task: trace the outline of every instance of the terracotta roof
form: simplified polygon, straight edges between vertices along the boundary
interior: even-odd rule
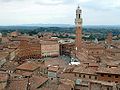
[[[89,74],[96,75],[96,69],[94,69],[90,67],[85,67],[81,66],[79,67],[74,69],[73,72],[84,74]]]
[[[59,85],[57,90],[71,90],[72,87],[69,85],[61,84]]]
[[[45,65],[46,67],[51,66],[58,66],[62,67],[66,66],[66,62],[64,60],[57,58],[49,58],[51,59],[45,60]]]
[[[30,72],[26,72],[21,74],[24,76],[30,76],[34,73]]]
[[[18,79],[14,79],[16,78],[12,79],[7,87],[7,90],[26,90],[27,86],[27,78],[25,79],[26,78]]]
[[[75,65],[70,65],[66,66],[66,68],[62,71],[65,72],[72,72],[73,71],[75,67],[78,67]]]
[[[110,49],[110,48],[105,50],[108,52],[116,53],[120,53],[120,49],[118,48],[112,48]]]
[[[59,66],[50,66],[49,68],[48,66],[48,71],[58,72],[57,71],[59,70]]]
[[[72,73],[60,73],[62,74],[58,74],[58,78],[59,77],[62,79],[67,79],[72,80],[76,79],[75,75]]]
[[[99,65],[100,64],[94,63],[89,63],[89,67],[98,67]]]
[[[43,84],[48,81],[48,78],[40,76],[32,76],[30,79],[31,86],[33,89],[30,90],[34,90],[34,89],[35,87],[35,89],[39,87]]]
[[[120,75],[120,68],[100,68],[95,72],[100,73],[111,74],[115,74]]]
[[[15,42],[10,42],[8,45],[9,50],[10,49],[14,49],[18,48],[18,47],[20,43],[19,41],[13,41]]]
[[[2,42],[4,43],[8,43],[9,41],[8,37],[2,37]]]
[[[38,64],[37,64],[34,62],[26,62],[24,63],[16,68],[16,69],[23,70],[28,70],[33,71],[37,69],[38,68],[39,68]]]
[[[85,43],[84,48],[89,49],[104,49],[104,46],[103,46],[99,44],[89,43],[90,44],[86,44]]]
[[[82,70],[86,68],[83,66],[77,66],[79,67],[75,67],[73,71],[74,72],[78,73],[82,71]]]
[[[82,71],[81,72],[81,73],[88,74],[96,75],[96,70],[92,68],[87,68]]]
[[[27,89],[28,79],[28,78],[11,78],[10,83],[7,88],[7,90],[26,90]],[[39,90],[37,88],[43,84],[48,81],[48,78],[47,78],[40,76],[41,77],[35,76],[31,76],[33,77],[29,78],[30,87],[30,90]]]
[[[1,51],[0,54],[0,59],[5,58],[10,54],[7,52]]]
[[[0,81],[7,81],[8,79],[8,74],[5,72],[0,71]]]
[[[68,86],[69,86],[69,88],[74,88],[75,84],[75,82],[71,80],[67,79],[61,79],[60,82],[65,85]],[[65,90],[67,90],[66,88]],[[70,90],[71,89],[69,89],[69,90]]]
[[[43,87],[42,90],[51,90],[51,88],[47,87]]]

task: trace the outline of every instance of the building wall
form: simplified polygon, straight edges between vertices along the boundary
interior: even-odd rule
[[[60,54],[63,55],[71,55],[73,53],[71,53],[74,49],[75,44],[71,44],[67,43],[69,44],[61,44],[60,47]]]
[[[91,90],[115,90],[117,89],[112,87],[114,86],[104,85],[100,83],[90,83],[89,88]]]
[[[56,78],[57,77],[57,73],[56,72],[48,71],[48,77],[52,78]]]
[[[44,45],[45,44],[41,45],[41,55],[42,57],[49,56],[59,56],[59,52],[60,54],[59,49],[59,44],[52,44],[48,45],[50,44]]]
[[[88,86],[85,86],[81,85],[79,86],[75,86],[75,90],[90,90]]]
[[[6,85],[7,86],[8,74],[4,74],[0,73],[0,90],[5,90]]]
[[[44,67],[40,67],[40,73],[44,74],[48,74],[48,70],[47,67],[42,68]]]
[[[98,76],[98,80],[103,81],[111,82],[115,82],[118,83],[116,82],[120,83],[120,75],[116,75],[106,74],[99,74]],[[119,78],[114,77],[117,76]],[[110,75],[110,76],[109,77],[109,75]]]
[[[96,75],[86,74],[77,74],[76,72],[75,77],[85,79],[97,80],[97,76]]]
[[[18,69],[14,72],[17,74],[21,74],[22,75],[24,73],[28,72],[32,72],[32,74],[37,75],[41,74],[40,73],[40,68],[37,69],[33,71],[27,70],[20,70]]]
[[[95,49],[89,49],[88,51],[88,55],[92,55],[97,56],[101,55],[105,52],[104,51],[103,49],[97,49],[93,48]]]
[[[88,80],[88,84],[86,83],[85,85],[84,81],[80,81],[82,82],[78,85],[76,83],[75,90],[118,90],[119,90],[119,87],[115,86],[117,85],[112,83],[100,82],[99,81],[97,82],[98,81],[93,82],[95,81],[91,81],[89,82]],[[118,89],[117,89],[117,88],[118,88]]]
[[[114,52],[106,51],[105,53],[107,56],[120,58],[120,52]]]
[[[89,86],[90,89],[93,90],[101,90],[101,85],[96,83],[91,83]]]

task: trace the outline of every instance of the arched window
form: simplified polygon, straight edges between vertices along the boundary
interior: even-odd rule
[[[79,13],[79,18],[80,20],[80,16],[81,16]]]

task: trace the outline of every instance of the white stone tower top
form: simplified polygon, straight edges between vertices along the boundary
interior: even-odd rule
[[[82,20],[81,15],[82,11],[78,5],[78,7],[76,11],[76,16],[75,23],[77,27],[80,27],[82,24]]]

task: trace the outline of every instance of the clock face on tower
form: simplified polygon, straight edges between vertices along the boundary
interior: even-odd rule
[[[82,19],[75,19],[75,22],[76,26],[81,26],[82,24]]]

